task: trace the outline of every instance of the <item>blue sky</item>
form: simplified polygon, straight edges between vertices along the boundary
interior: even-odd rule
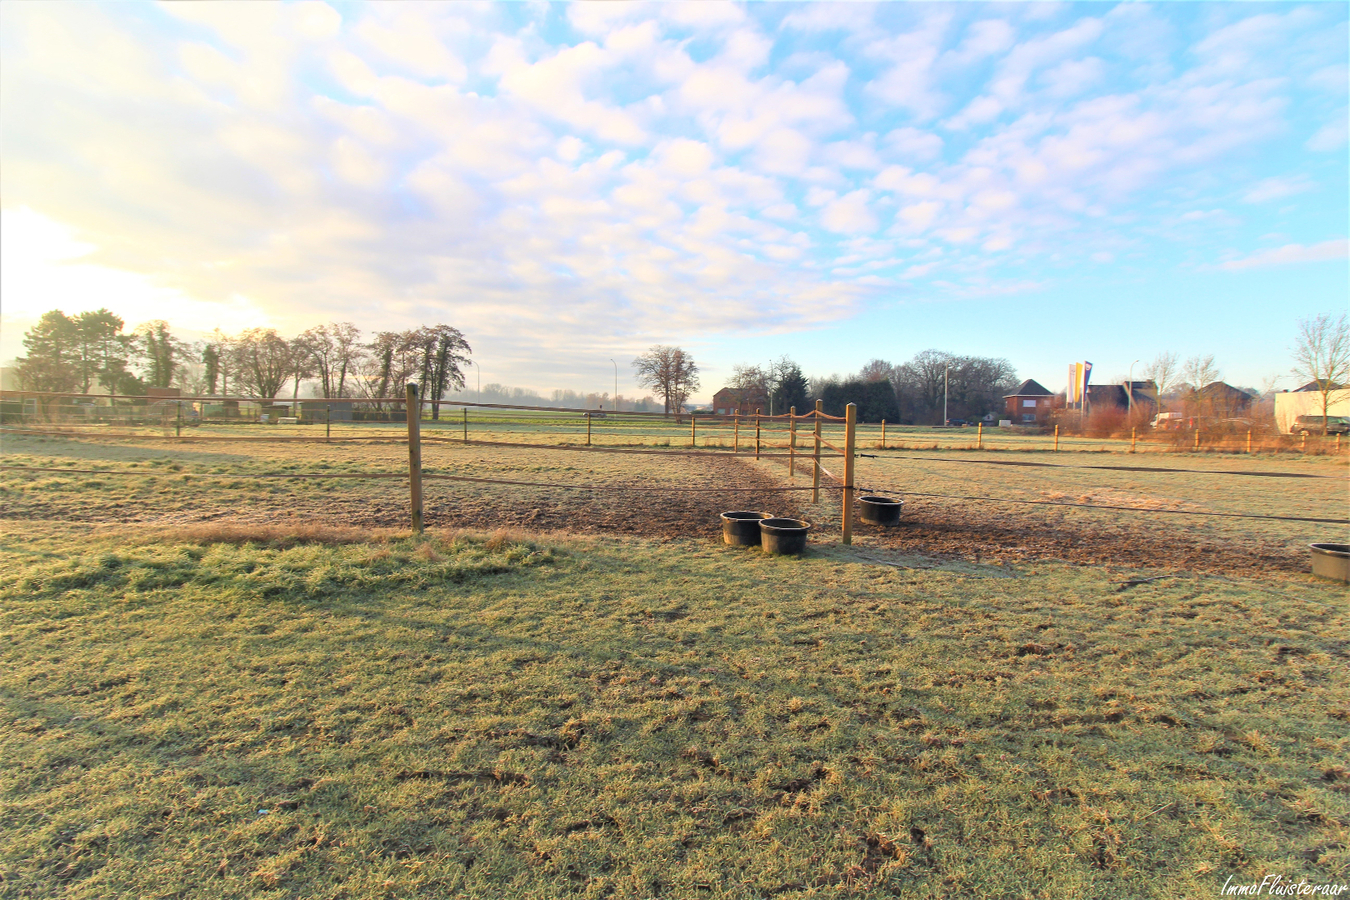
[[[290,335],[325,320],[352,320],[369,332],[443,321],[464,330],[485,380],[538,389],[610,390],[617,358],[622,394],[634,392],[628,361],[652,343],[685,345],[702,366],[705,399],[736,365],[791,355],[811,374],[850,373],[877,356],[898,363],[927,348],[1010,358],[1020,374],[1060,389],[1070,361],[1092,359],[1095,380],[1137,372],[1160,351],[1213,355],[1226,381],[1256,387],[1287,374],[1297,319],[1350,306],[1347,4],[908,4],[904,3],[110,4],[7,3],[0,29],[1,358],[20,354],[22,333],[43,310],[109,307],[134,323],[164,317],[185,334],[267,325]]]

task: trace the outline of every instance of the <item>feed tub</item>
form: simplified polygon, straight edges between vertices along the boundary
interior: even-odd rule
[[[796,555],[804,553],[810,524],[803,520],[787,518],[769,518],[760,521],[761,543],[765,552],[774,555]]]
[[[899,524],[903,506],[902,500],[879,496],[861,496],[859,500],[861,520],[866,523],[884,526],[894,526]]]
[[[764,512],[746,511],[730,511],[722,513],[720,517],[723,524],[723,539],[725,544],[735,546],[759,546],[761,542],[760,522],[772,518],[772,514]]]

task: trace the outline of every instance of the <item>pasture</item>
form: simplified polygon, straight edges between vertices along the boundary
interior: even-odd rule
[[[1346,526],[1189,513],[1346,518],[1344,458],[865,449],[856,483],[906,497],[905,525],[889,532],[857,525],[852,546],[839,544],[838,490],[792,492],[783,457],[617,453],[436,441],[433,427],[422,453],[427,473],[515,482],[427,481],[427,535],[408,537],[406,480],[352,476],[406,472],[406,450],[396,442],[246,443],[229,434],[186,442],[5,436],[0,486],[4,714],[0,744],[0,896],[431,897],[1198,897],[1275,872],[1292,881],[1345,883],[1350,866],[1350,631],[1343,588],[1307,576],[1306,543],[1345,539]],[[719,545],[716,512],[737,507],[800,514],[820,526],[804,559],[781,559]],[[631,447],[660,445],[659,433],[627,440]]]

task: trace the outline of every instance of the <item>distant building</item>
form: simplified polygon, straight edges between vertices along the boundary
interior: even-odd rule
[[[1132,406],[1137,412],[1151,420],[1157,411],[1156,386],[1152,380],[1127,382],[1118,385],[1114,384],[1090,385],[1087,390],[1088,409],[1102,409],[1109,406],[1128,411]]]
[[[1191,398],[1191,403],[1194,407],[1194,414],[1219,419],[1238,418],[1247,414],[1257,396],[1222,382],[1212,382],[1197,390]]]
[[[769,398],[763,392],[755,391],[739,391],[729,387],[725,387],[713,395],[712,410],[718,415],[754,415],[758,409],[767,415],[770,409]]]
[[[1283,433],[1291,433],[1297,417],[1304,415],[1323,415],[1322,394],[1314,381],[1293,391],[1278,392],[1274,397],[1274,415],[1277,427]],[[1325,414],[1335,416],[1350,416],[1350,388],[1333,383],[1328,399],[1329,404]]]
[[[1036,424],[1046,424],[1056,404],[1056,395],[1031,378],[1021,384],[1015,392],[1004,396],[1006,418],[1015,424],[1031,425]]]

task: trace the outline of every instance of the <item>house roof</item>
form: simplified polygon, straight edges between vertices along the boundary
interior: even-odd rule
[[[1294,392],[1321,392],[1321,388],[1318,381],[1312,381],[1294,390]],[[1346,386],[1336,382],[1331,382],[1329,390],[1344,390]]]
[[[1222,397],[1248,401],[1258,399],[1254,395],[1223,382],[1216,381],[1206,385],[1196,392],[1200,396],[1208,398],[1215,397]]]
[[[1033,379],[1027,379],[1018,388],[1015,392],[1005,395],[1005,398],[1011,397],[1030,396],[1053,396],[1052,392],[1048,390]]]

